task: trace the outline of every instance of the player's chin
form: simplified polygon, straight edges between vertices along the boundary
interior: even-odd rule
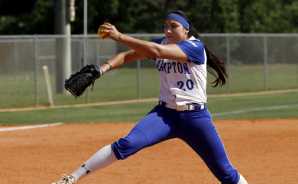
[[[176,40],[174,36],[166,36],[167,40],[172,44],[176,44]]]

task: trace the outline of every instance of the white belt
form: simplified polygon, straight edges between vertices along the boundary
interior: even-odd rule
[[[162,103],[165,103],[165,107],[172,109],[174,109],[178,111],[190,111],[194,110],[203,109],[205,108],[205,105],[203,104],[188,104],[179,106],[175,106],[162,101],[161,102],[160,100],[159,105],[162,105]]]

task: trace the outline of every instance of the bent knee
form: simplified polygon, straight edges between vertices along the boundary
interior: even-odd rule
[[[240,176],[240,175],[236,169],[232,166],[227,157],[228,156],[226,156],[221,159],[211,163],[207,164],[209,168],[218,180],[223,184],[238,184],[238,183]]]
[[[133,129],[125,138],[121,138],[117,141],[116,141],[112,144],[112,148],[117,158],[117,159],[121,159],[123,160],[139,151],[140,150],[148,146],[149,146],[149,142],[147,136],[141,131],[137,129]]]

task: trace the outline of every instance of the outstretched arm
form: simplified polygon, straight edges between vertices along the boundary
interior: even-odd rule
[[[146,58],[147,57],[139,53],[134,50],[130,50],[130,51],[120,53],[116,55],[107,61],[112,67],[112,69],[118,68],[119,67],[129,62],[137,60]],[[103,69],[105,73],[110,70],[110,66],[108,64],[104,64],[100,66]]]
[[[153,42],[146,41],[137,39],[123,34],[118,31],[115,27],[109,23],[105,23],[105,24],[100,26],[100,28],[104,28],[107,29],[103,31],[99,31],[102,33],[106,33],[106,35],[102,38],[108,37],[129,47],[139,53],[145,56],[152,58],[161,58],[165,59],[182,60],[187,60],[189,59],[185,53],[175,44],[163,45],[157,44]]]
[[[120,53],[115,56],[107,61],[110,64],[104,64],[99,68],[95,65],[87,65],[81,69],[77,72],[71,75],[65,82],[65,89],[69,91],[76,98],[77,98],[83,94],[87,87],[92,86],[91,92],[92,91],[94,84],[95,80],[111,69],[109,65],[111,65],[113,69],[117,68],[122,65],[131,61],[146,58],[146,57],[133,50],[131,50],[126,52]]]

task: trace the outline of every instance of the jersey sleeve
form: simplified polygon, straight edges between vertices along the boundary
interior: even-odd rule
[[[156,39],[153,39],[148,41],[153,42],[158,44],[162,44],[161,43],[164,38],[160,38]]]
[[[193,62],[199,65],[204,64],[205,62],[205,57],[204,46],[202,42],[195,40],[188,40],[177,44],[180,48],[188,57],[191,63],[192,62]]]

